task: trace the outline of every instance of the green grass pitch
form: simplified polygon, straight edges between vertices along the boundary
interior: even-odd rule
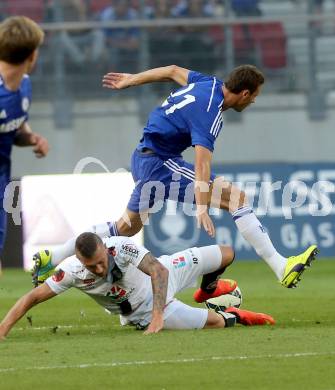
[[[29,313],[32,325],[25,316],[14,328],[5,342],[0,343],[0,390],[44,389],[167,389],[225,389],[286,390],[293,389],[330,390],[335,389],[335,260],[317,260],[306,272],[299,287],[294,290],[287,290],[279,285],[271,272],[263,262],[235,262],[224,276],[238,280],[244,297],[243,308],[269,313],[275,317],[277,324],[272,327],[238,327],[219,330],[165,331],[148,337],[131,328],[121,328],[118,324],[118,317],[108,315],[88,297],[76,291],[71,291],[38,306]],[[19,297],[30,288],[30,276],[18,270],[7,270],[0,279],[0,318]],[[187,290],[179,296],[186,302],[192,303],[192,290]]]

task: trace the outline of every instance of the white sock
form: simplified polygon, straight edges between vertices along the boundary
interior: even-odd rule
[[[62,261],[67,258],[75,254],[75,243],[77,237],[73,237],[64,243],[64,244],[57,247],[52,250],[52,254],[51,261],[52,265],[55,267]],[[95,233],[102,238],[109,236],[118,236],[118,231],[116,226],[116,222],[108,222],[100,224],[88,228],[85,232],[91,232]]]
[[[274,247],[266,231],[250,207],[245,206],[232,213],[233,218],[239,231],[247,242],[253,247],[258,255],[265,260],[280,281],[283,277],[287,259],[279,254]]]
[[[51,262],[54,267],[55,267],[65,259],[75,254],[75,245],[76,237],[74,237],[65,242],[63,245],[58,246],[52,250]]]

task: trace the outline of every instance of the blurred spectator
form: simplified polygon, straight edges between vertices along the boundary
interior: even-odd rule
[[[100,46],[106,46],[108,53],[108,62],[111,69],[118,70],[125,72],[135,72],[137,67],[137,63],[139,44],[140,32],[138,28],[121,28],[109,29],[108,28],[99,31]],[[130,7],[129,1],[125,0],[111,0],[109,6],[102,10],[98,18],[101,21],[127,21],[135,20],[139,18],[138,12],[134,8]]]
[[[314,0],[314,2],[312,12],[316,14],[317,15],[322,15],[325,11],[325,1],[323,0]],[[317,34],[321,35],[323,32],[323,23],[320,21],[314,21],[316,22],[312,23]],[[333,3],[335,7],[335,1],[333,0]]]
[[[209,2],[204,0],[180,0],[172,9],[172,15],[179,17],[212,17],[214,13],[214,9],[213,5]]]
[[[179,62],[178,58],[179,54],[178,45],[179,45],[178,32],[177,28],[161,26],[163,27],[150,29],[149,32],[151,67],[156,67],[163,66]],[[172,17],[171,11],[173,3],[168,0],[153,0],[148,2],[146,12],[147,17],[151,19],[164,19]]]
[[[66,57],[70,59],[71,62],[78,66],[84,66],[87,61],[98,62],[102,53],[102,49],[96,31],[89,29],[84,29],[80,30],[76,30],[62,31],[53,37],[63,49]],[[55,0],[48,3],[46,21],[49,22],[80,22],[87,21],[87,6],[85,0]]]
[[[201,26],[186,26],[181,29],[182,34],[179,49],[183,66],[190,69],[199,69],[203,72],[208,73],[212,73],[215,66],[215,48],[211,37],[208,32],[209,28]],[[214,9],[209,2],[202,0],[191,0],[187,1],[179,2],[179,17],[196,18],[213,17],[214,13]]]
[[[101,12],[104,9],[110,5],[110,0],[89,0],[89,11],[92,16],[92,18],[96,18]]]
[[[236,59],[238,63],[253,63],[257,62],[257,46],[250,29],[251,26],[248,24],[242,24],[234,26],[234,31],[235,53]],[[261,16],[261,11],[259,7],[259,0],[232,0],[231,6],[234,12],[237,17],[257,16]]]
[[[262,14],[260,9],[259,6],[259,0],[232,0],[232,8],[237,17],[250,16],[259,16]]]

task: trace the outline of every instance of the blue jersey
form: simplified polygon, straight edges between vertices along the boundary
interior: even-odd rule
[[[6,170],[9,174],[10,166],[10,155],[16,132],[28,118],[28,111],[31,100],[31,84],[29,76],[25,75],[18,90],[16,91],[11,91],[7,89],[0,75],[0,169],[3,173]]]
[[[191,70],[188,77],[188,85],[171,94],[163,104],[155,109],[150,115],[141,140],[138,149],[146,147],[151,149],[160,156],[165,159],[181,156],[182,152],[191,146],[200,145],[213,152],[214,148],[214,143],[223,125],[222,112],[222,108],[224,97],[222,88],[224,83],[213,76],[208,76]]]

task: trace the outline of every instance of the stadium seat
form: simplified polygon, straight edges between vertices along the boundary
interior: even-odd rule
[[[281,22],[272,22],[270,23],[263,23],[251,24],[249,27],[251,36],[256,45],[259,47],[263,66],[270,69],[275,69],[282,68],[286,67],[287,63],[286,42],[286,36]]]
[[[91,0],[89,5],[90,13],[93,15],[99,14],[103,9],[110,6],[111,5],[111,1],[109,0]]]
[[[39,23],[43,21],[44,15],[44,0],[4,0],[5,4],[3,4],[2,8],[5,14],[10,15],[23,15],[28,17]]]

